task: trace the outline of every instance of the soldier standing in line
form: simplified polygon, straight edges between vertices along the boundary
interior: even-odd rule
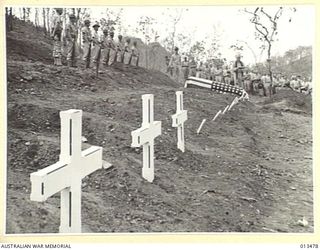
[[[190,57],[189,66],[189,76],[195,77],[196,75],[196,69],[197,65],[193,56]]]
[[[214,75],[216,70],[215,69],[214,64],[210,64],[209,67],[210,71],[210,75],[209,80],[214,81],[215,79]]]
[[[122,58],[124,47],[123,40],[122,42],[123,38],[122,35],[118,35],[118,41],[116,45],[117,56],[116,57],[116,61],[121,63],[122,62]]]
[[[203,62],[201,60],[200,62],[196,69],[196,76],[197,78],[201,78],[202,77],[201,72],[203,67],[202,66]]]
[[[169,65],[170,66],[173,68],[173,76],[176,82],[178,83],[179,81],[180,70],[181,62],[181,57],[178,52],[179,50],[178,46],[177,48],[176,46],[174,50],[175,50],[174,54],[172,54]]]
[[[205,70],[204,68],[205,75],[204,73],[204,78],[210,80],[211,71],[209,65],[207,61],[205,64]]]
[[[77,38],[77,29],[75,24],[76,20],[76,18],[74,14],[70,14],[69,17],[70,22],[66,25],[66,35],[67,55],[67,65],[70,67],[76,67],[76,60],[75,49]]]
[[[200,73],[200,78],[206,79],[206,66],[204,62],[201,62],[199,67]]]
[[[212,80],[213,82],[213,77],[212,68],[212,64],[209,64],[209,80]]]
[[[127,38],[124,46],[123,57],[121,58],[123,58],[122,62],[127,65],[128,65],[131,57],[130,45],[131,39],[129,38]]]
[[[94,31],[92,35],[92,41],[93,47],[92,52],[93,56],[92,61],[94,65],[96,70],[97,70],[99,66],[99,62],[101,53],[101,43],[100,38],[98,32],[98,30],[100,26],[98,22],[94,22],[96,23],[92,26],[94,30]]]
[[[134,66],[138,66],[139,64],[139,50],[137,48],[137,41],[135,41],[134,40],[133,45],[131,49],[131,54],[132,54],[129,64]]]
[[[84,26],[85,25],[81,30],[82,36],[82,44],[83,54],[83,58],[82,58],[86,69],[90,67],[90,62],[91,46],[92,38],[90,28],[90,20],[86,19],[84,22]]]
[[[217,65],[217,68],[215,74],[215,80],[218,82],[222,83],[222,80],[223,72],[220,65]]]
[[[111,29],[110,34],[108,41],[109,55],[109,60],[108,65],[113,65],[115,61],[117,55],[116,50],[116,45],[113,39],[114,37],[114,30],[113,32]]]
[[[244,63],[239,59],[241,59],[241,55],[239,52],[236,56],[236,60],[233,65],[234,77],[234,85],[243,88],[243,77]]]
[[[107,28],[104,28],[103,30],[103,34],[101,39],[102,45],[102,52],[101,50],[102,56],[102,63],[106,68],[108,65],[110,52],[109,39],[108,33],[109,33]]]
[[[53,18],[53,26],[51,32],[51,38],[54,40],[53,51],[54,65],[61,66],[62,64],[62,40],[61,42],[62,34],[62,19],[61,17],[63,10],[62,8],[56,8],[55,11],[56,13],[54,17]]]
[[[189,64],[187,56],[184,56],[184,60],[182,62],[181,68],[182,70],[184,82],[187,80],[189,73]]]
[[[169,62],[170,64],[170,60],[169,56],[165,56],[165,60],[166,66],[167,68],[166,73],[170,73],[169,74],[172,78],[173,74],[172,67],[170,67]]]
[[[250,74],[248,69],[246,70],[245,70],[243,78],[243,82],[244,88],[247,93],[252,94],[251,85],[251,74]]]
[[[231,73],[227,65],[226,65],[223,71],[223,73],[224,83],[229,84],[231,84]]]

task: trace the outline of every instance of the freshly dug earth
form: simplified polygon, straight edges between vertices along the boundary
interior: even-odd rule
[[[28,39],[19,29],[21,23],[14,32],[8,34],[8,80],[7,84],[8,102],[8,144],[6,233],[57,233],[59,228],[60,194],[55,195],[42,203],[30,201],[30,174],[57,162],[60,151],[59,145],[60,129],[59,111],[70,109],[83,109],[83,134],[89,141],[82,146],[94,145],[103,146],[103,159],[113,164],[113,168],[99,170],[84,179],[82,183],[82,220],[84,232],[296,232],[314,232],[313,211],[312,134],[311,98],[287,89],[282,90],[271,99],[251,97],[250,101],[240,102],[229,112],[211,121],[216,113],[232,102],[234,96],[227,94],[219,94],[202,89],[184,89],[162,73],[141,68],[119,65],[106,69],[97,79],[93,71],[62,67],[58,68],[49,64],[49,41],[36,30],[29,27]],[[162,120],[162,135],[155,140],[155,179],[152,184],[141,178],[142,150],[131,148],[131,131],[140,127],[142,118],[141,94],[154,94],[155,104],[154,108],[155,120]],[[184,106],[188,113],[188,119],[185,125],[186,152],[182,153],[176,147],[176,129],[171,127],[171,115],[175,113],[175,94],[177,90],[184,90]],[[207,120],[198,136],[196,132],[203,118]],[[302,226],[297,223],[304,217],[308,222],[308,226]],[[21,42],[31,50],[27,53],[21,51]],[[34,41],[47,44],[38,50]]]

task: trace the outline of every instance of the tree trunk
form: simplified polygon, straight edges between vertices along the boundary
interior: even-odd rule
[[[23,17],[23,13],[22,8],[19,8],[19,14],[21,20]]]
[[[10,31],[9,30],[9,11],[7,7],[5,9],[5,13],[6,27],[6,32]]]
[[[13,30],[12,19],[12,8],[5,7],[7,8],[5,8],[5,12],[6,28],[6,32],[9,32]]]
[[[50,22],[50,8],[48,8],[46,9],[47,13],[47,17],[46,15],[47,23],[47,30],[50,35],[50,25],[51,27]]]
[[[23,20],[25,23],[26,19],[26,8],[22,8],[23,14]]]
[[[13,18],[12,11],[12,7],[10,7],[9,12],[9,31],[12,31],[13,29]]]
[[[42,15],[43,13],[43,25],[45,34],[47,34],[46,23],[46,15],[45,8],[42,9],[43,11]]]
[[[148,50],[147,46],[145,50],[146,54],[146,67],[148,70]]]
[[[271,84],[270,82],[270,91],[269,89],[270,95],[270,99],[273,94],[273,77],[271,67],[271,45],[269,42],[268,53],[268,58],[267,60],[268,64],[268,68],[270,80]]]
[[[39,26],[39,9],[37,8],[35,8],[35,25],[37,29]]]
[[[62,27],[63,27],[62,34],[62,38],[63,44],[65,47],[66,43],[65,37],[66,23],[67,16],[66,13],[66,8],[63,8],[62,21],[63,22]]]
[[[80,16],[81,8],[77,8],[77,17],[76,15],[77,21],[77,32],[76,34],[78,41],[80,49],[82,44],[81,38],[82,34],[81,33],[81,23]]]
[[[26,19],[29,23],[30,19],[30,16],[31,8],[26,8]]]

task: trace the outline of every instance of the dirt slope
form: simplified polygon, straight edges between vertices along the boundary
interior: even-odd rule
[[[50,42],[29,26],[20,24],[15,32],[7,35],[8,50],[8,155],[7,178],[7,233],[33,233],[58,232],[60,198],[58,194],[42,203],[30,201],[30,173],[54,163],[58,160],[60,124],[59,111],[74,108],[83,110],[83,134],[89,141],[85,144],[104,146],[103,159],[112,163],[114,168],[95,172],[82,181],[82,213],[84,232],[303,232],[313,232],[312,134],[311,98],[285,90],[280,91],[272,100],[252,97],[249,102],[241,102],[228,113],[211,122],[214,115],[232,101],[235,96],[214,93],[201,89],[183,89],[162,73],[141,68],[118,65],[95,77],[93,72],[64,67],[58,68],[50,65]],[[155,141],[155,179],[152,185],[141,178],[142,150],[131,148],[131,131],[141,126],[141,94],[154,93],[155,103],[155,120],[162,120],[162,135]],[[176,149],[176,130],[171,127],[171,115],[175,113],[175,93],[178,89],[184,91],[185,108],[188,112],[188,120],[185,126],[186,152],[182,153]],[[203,118],[207,119],[200,135],[195,133]],[[310,223],[305,227],[298,225],[297,220],[304,218]],[[27,38],[22,29],[29,29]],[[46,44],[40,49],[36,44]],[[21,50],[21,44],[29,50]]]

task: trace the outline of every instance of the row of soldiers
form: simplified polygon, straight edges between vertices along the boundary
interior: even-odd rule
[[[261,74],[257,71],[250,70],[248,67],[245,67],[241,59],[241,53],[236,53],[236,59],[230,67],[227,65],[215,65],[208,62],[200,62],[198,65],[193,56],[188,57],[184,56],[182,61],[179,50],[176,46],[174,52],[170,58],[166,55],[167,72],[177,82],[183,81],[183,84],[190,76],[238,86],[246,90],[246,92],[253,95],[258,94],[261,96],[266,96],[275,93],[275,89],[278,88],[288,87],[298,92],[309,94],[312,92],[312,83],[311,79],[303,81],[301,76],[292,76],[290,81],[285,76],[274,74],[273,77],[273,86],[271,86],[271,80],[268,74]]]
[[[179,48],[176,46],[170,60],[166,55],[167,71],[178,83],[180,79],[181,74],[184,82],[187,78],[191,76],[210,80],[239,86],[243,88],[244,87],[243,82],[244,68],[245,70],[244,64],[241,60],[241,55],[238,53],[235,61],[232,68],[227,65],[215,65],[208,62],[203,62],[201,61],[198,65],[193,56],[188,57],[184,56],[182,61],[179,53]]]
[[[93,27],[93,33],[90,28],[91,23],[90,20],[84,20],[84,26],[81,30],[82,46],[83,54],[82,59],[84,68],[90,68],[91,64],[98,69],[100,62],[100,60],[105,67],[113,65],[116,62],[138,66],[139,64],[139,52],[137,46],[137,41],[134,41],[130,48],[131,39],[128,37],[124,43],[122,35],[118,35],[118,41],[114,41],[114,29],[103,28],[103,34],[99,36],[99,30],[100,26],[98,22],[94,23]],[[51,31],[51,36],[54,41],[53,51],[54,65],[62,66],[62,41],[65,40],[66,45],[67,65],[71,67],[76,67],[76,58],[77,32],[76,18],[74,14],[69,14],[69,23],[66,25],[64,33],[66,36],[62,37],[63,30],[62,21],[62,8],[55,8],[56,14],[53,20],[53,27]]]

